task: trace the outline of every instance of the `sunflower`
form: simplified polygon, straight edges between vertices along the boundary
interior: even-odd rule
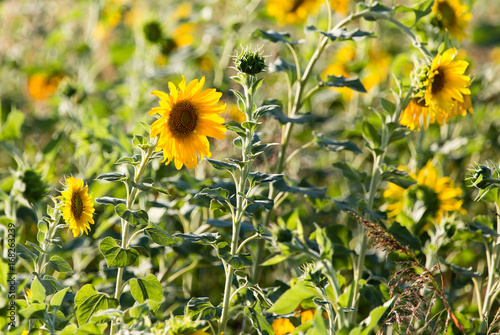
[[[50,98],[56,91],[60,83],[64,76],[61,74],[55,74],[37,73],[29,77],[28,82],[28,90],[31,96],[36,100],[46,100]]]
[[[268,0],[266,5],[267,13],[272,16],[277,18],[279,25],[292,24],[299,24],[305,22],[308,16],[317,12],[319,7],[324,2],[321,0]]]
[[[447,212],[460,211],[458,212],[465,213],[462,207],[463,200],[458,200],[462,195],[462,190],[455,187],[451,178],[447,177],[439,178],[435,168],[430,161],[416,174],[408,170],[407,173],[418,182],[405,189],[393,183],[389,183],[389,188],[383,192],[383,196],[389,203],[386,208],[389,218],[399,218],[409,215],[418,221],[422,219],[430,218],[440,223],[441,217]],[[404,168],[399,169],[404,171]]]
[[[456,53],[456,48],[446,50],[442,55],[437,55],[434,59],[427,74],[427,80],[423,83],[426,86],[425,93],[426,106],[433,105],[448,112],[456,103],[463,103],[465,95],[472,94],[468,88],[470,85],[470,78],[464,74],[469,62],[461,60],[454,60]]]
[[[292,333],[295,329],[295,327],[289,319],[285,318],[275,318],[272,323],[272,327],[276,335],[284,335]]]
[[[84,231],[87,235],[90,228],[89,224],[94,224],[93,216],[94,208],[92,202],[92,196],[88,194],[88,186],[84,186],[83,181],[78,178],[69,177],[64,184],[68,187],[61,192],[62,204],[61,208],[64,219],[73,233],[74,237],[76,237]]]
[[[211,157],[207,136],[219,139],[225,139],[226,128],[222,124],[225,120],[218,115],[225,110],[225,105],[216,105],[222,95],[214,89],[202,90],[205,80],[204,76],[200,81],[194,80],[187,85],[184,76],[177,88],[173,83],[169,82],[170,95],[160,91],[150,92],[160,98],[160,107],[153,108],[149,113],[150,115],[159,114],[159,118],[152,124],[150,136],[155,137],[159,135],[156,151],[163,150],[164,159],[166,166],[175,158],[175,167],[180,170],[184,164],[188,168],[193,168],[198,165],[197,153],[202,161],[203,157]]]
[[[467,36],[466,30],[468,26],[468,22],[472,17],[472,13],[467,13],[468,9],[467,5],[461,5],[460,0],[435,0],[432,8],[432,12],[436,15],[439,25],[444,28],[448,30],[450,34],[460,41]]]
[[[342,14],[346,14],[348,10],[349,6],[350,0],[330,0],[330,4],[331,8],[337,12]]]

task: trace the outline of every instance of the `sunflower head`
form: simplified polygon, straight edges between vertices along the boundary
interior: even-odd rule
[[[187,85],[184,76],[177,88],[173,83],[169,82],[170,95],[160,91],[153,91],[152,94],[160,98],[160,107],[153,108],[148,114],[153,115],[158,115],[158,119],[152,124],[150,136],[159,138],[156,148],[157,151],[163,150],[164,160],[167,166],[173,159],[177,169],[181,169],[184,164],[189,169],[198,166],[198,155],[201,161],[204,157],[212,157],[207,137],[211,137],[224,140],[226,129],[222,124],[225,120],[218,115],[225,110],[225,105],[217,104],[222,94],[214,89],[202,90],[205,80],[204,76],[201,80],[193,80]]]
[[[388,202],[387,209],[389,217],[401,220],[410,217],[417,223],[424,224],[431,219],[439,223],[442,217],[448,212],[457,212],[466,213],[462,208],[463,200],[458,199],[462,196],[462,189],[456,187],[450,177],[438,177],[437,170],[430,161],[416,174],[408,170],[409,175],[417,181],[417,182],[406,189],[389,182],[389,188],[383,192],[383,196]]]
[[[235,66],[239,72],[254,76],[264,71],[265,67],[266,67],[265,63],[265,59],[260,55],[258,50],[253,52],[248,50],[244,50],[238,54],[235,59]]]
[[[435,14],[437,24],[440,28],[448,30],[450,34],[460,41],[467,36],[466,30],[468,26],[468,22],[472,17],[471,13],[467,13],[468,9],[467,5],[462,5],[459,0],[435,0],[431,11]]]
[[[146,38],[149,42],[153,43],[157,43],[162,39],[163,35],[162,27],[161,26],[159,22],[155,20],[154,20],[147,23],[143,26],[143,31]]]
[[[64,219],[73,233],[74,237],[76,237],[84,231],[87,235],[90,228],[90,224],[94,224],[93,215],[95,210],[92,201],[92,196],[88,194],[88,185],[84,186],[84,182],[78,178],[70,177],[63,183],[66,187],[61,193],[61,204],[60,208]]]
[[[306,21],[308,16],[317,12],[323,1],[319,0],[268,0],[266,4],[267,13],[272,16],[276,17],[280,25],[291,24],[300,24]]]

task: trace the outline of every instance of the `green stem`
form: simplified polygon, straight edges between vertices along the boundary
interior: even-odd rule
[[[154,141],[145,153],[143,152],[143,156],[139,168],[135,172],[134,181],[135,185],[139,183],[152,156],[156,147],[157,139],[154,139]],[[137,234],[133,234],[131,239],[129,237],[129,225],[127,221],[121,218],[122,233],[121,248],[125,249],[129,246],[132,239]],[[124,267],[119,267],[117,273],[115,292],[114,298],[119,302],[123,288],[123,279]],[[138,194],[139,194],[139,190],[137,188],[133,187],[131,191],[127,193],[127,209],[131,209],[134,204]],[[116,325],[113,319],[111,323],[110,331],[110,335],[115,335],[116,331]],[[127,188],[128,191],[128,185]]]

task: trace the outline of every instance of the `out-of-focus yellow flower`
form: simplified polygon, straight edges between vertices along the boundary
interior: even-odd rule
[[[350,0],[330,0],[330,5],[332,9],[339,13],[346,14],[349,8]]]
[[[167,166],[173,159],[177,169],[181,169],[183,165],[191,169],[198,165],[198,154],[201,160],[205,157],[212,157],[207,136],[219,139],[225,139],[226,128],[222,124],[225,120],[218,115],[225,110],[225,105],[217,105],[222,94],[214,89],[202,90],[205,80],[204,76],[200,81],[194,80],[187,85],[184,76],[177,89],[174,83],[169,82],[170,95],[160,91],[150,92],[160,98],[160,107],[153,108],[149,113],[151,115],[158,114],[159,118],[152,124],[150,136],[155,137],[159,135],[159,139],[156,151],[163,150],[164,160]]]
[[[174,40],[177,47],[180,47],[190,45],[193,43],[194,39],[193,37],[194,25],[195,24],[187,22],[181,24],[176,28],[172,34],[172,36]]]
[[[301,324],[302,324],[308,321],[313,319],[316,312],[316,310],[314,309],[308,309],[306,310],[305,310],[300,313],[301,319]]]
[[[500,47],[494,47],[490,52],[489,57],[491,61],[497,64],[500,64]]]
[[[284,335],[292,333],[295,329],[295,327],[288,318],[278,318],[273,320],[272,327],[276,335]]]
[[[468,12],[468,8],[466,5],[462,5],[459,0],[435,0],[432,8],[432,12],[436,15],[439,25],[448,30],[450,34],[460,41],[467,36],[466,30],[468,26],[468,21],[472,19],[472,14]]]
[[[240,111],[237,105],[234,105],[230,108],[228,108],[226,119],[230,119],[227,121],[233,121],[241,124],[242,122],[246,121],[246,114]]]
[[[277,19],[279,25],[292,24],[299,24],[304,23],[309,15],[315,15],[321,5],[325,1],[319,0],[268,0],[266,6],[267,13]]]
[[[197,62],[198,66],[202,71],[206,72],[210,72],[213,68],[214,64],[212,59],[208,56],[204,55],[204,56],[199,57],[196,62]]]
[[[369,61],[364,71],[366,74],[362,79],[364,87],[368,91],[372,88],[386,79],[389,74],[389,71],[391,63],[391,58],[389,54],[383,50],[380,46],[375,45],[370,48],[368,55]]]
[[[173,13],[172,12],[171,18],[176,21],[188,19],[190,16],[192,12],[192,3],[190,2],[183,2],[179,4],[179,5]]]
[[[49,99],[56,91],[61,81],[65,76],[61,74],[53,74],[53,75],[45,73],[37,73],[32,75],[28,79],[28,89],[31,96],[36,100],[40,100],[40,101]]]
[[[65,180],[66,189],[61,192],[62,204],[61,209],[64,219],[68,225],[70,230],[72,230],[74,237],[76,237],[84,231],[87,235],[90,228],[90,224],[94,224],[93,215],[95,210],[92,201],[92,196],[88,194],[88,185],[84,186],[84,182],[78,178],[70,177]]]
[[[401,170],[406,170],[411,177],[415,179],[417,183],[405,189],[393,183],[389,183],[389,188],[383,192],[383,196],[389,203],[386,209],[388,213],[389,218],[396,218],[400,215],[407,215],[413,211],[417,211],[421,217],[425,216],[439,222],[446,212],[452,212],[457,211],[461,213],[466,213],[462,207],[463,201],[458,199],[462,196],[462,190],[455,187],[451,178],[447,177],[438,178],[437,168],[435,168],[430,161],[416,174],[402,167],[398,168]]]
[[[325,78],[326,75],[331,75],[349,77],[350,75],[348,72],[346,64],[353,60],[356,56],[356,48],[352,45],[347,45],[337,50],[334,56],[334,61],[324,70],[322,74]],[[353,93],[351,89],[344,87],[339,88],[331,88],[337,91],[341,94],[343,100],[347,101],[351,100]]]

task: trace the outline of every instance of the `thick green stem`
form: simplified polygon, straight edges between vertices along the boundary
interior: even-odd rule
[[[135,172],[134,179],[134,183],[137,184],[139,183],[143,175],[153,153],[156,146],[156,138],[154,142],[143,155],[139,168]],[[115,290],[114,298],[119,302],[123,289],[123,279],[124,267],[119,267],[117,273],[116,285]],[[123,219],[121,219],[122,232],[121,247],[125,249],[130,245],[131,239],[129,236],[129,225],[127,221]],[[134,204],[138,194],[139,194],[139,190],[137,188],[133,187],[131,191],[127,195],[127,202],[126,204],[128,209],[131,209]],[[110,335],[115,335],[116,331],[116,324],[112,320],[110,330]],[[136,236],[135,233],[132,237]]]

